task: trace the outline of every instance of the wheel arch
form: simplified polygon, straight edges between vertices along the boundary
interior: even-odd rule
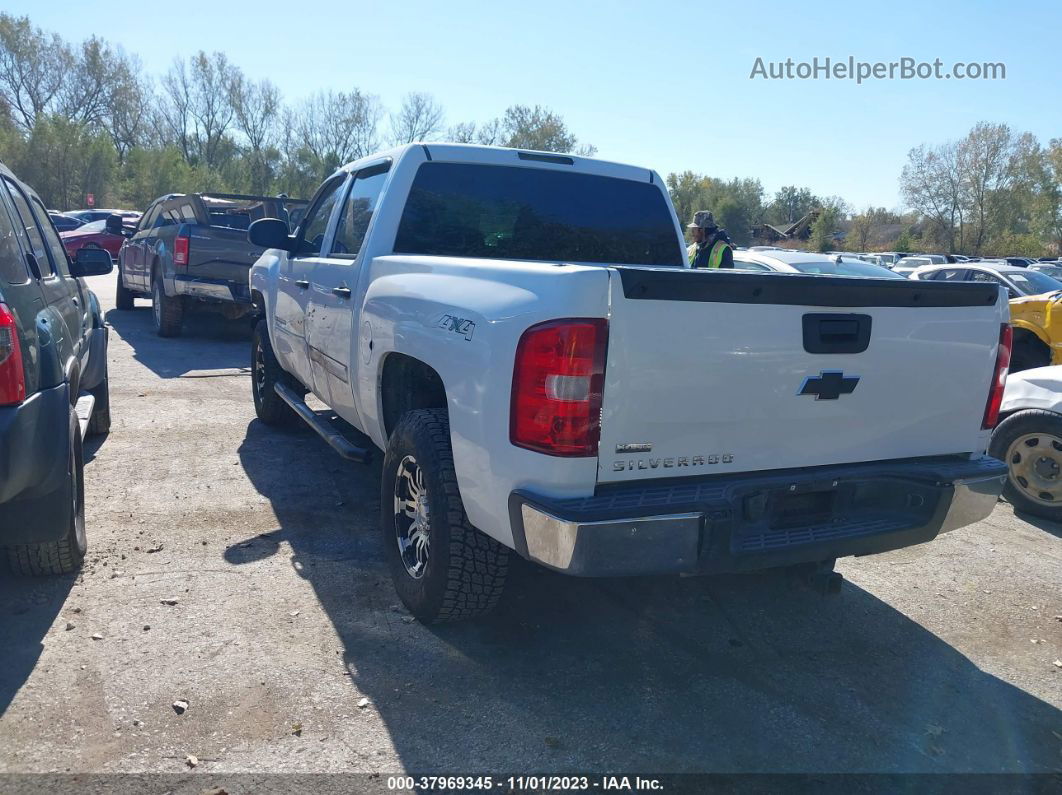
[[[402,415],[409,411],[420,409],[439,408],[449,410],[444,380],[435,369],[421,360],[409,355],[397,352],[391,352],[385,356],[381,364],[380,385],[380,416],[385,439],[389,438]]]

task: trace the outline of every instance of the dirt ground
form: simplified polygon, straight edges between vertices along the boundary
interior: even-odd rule
[[[379,469],[343,462],[308,430],[276,431],[256,422],[250,397],[248,325],[207,317],[190,319],[184,338],[156,338],[145,301],[134,312],[113,311],[114,275],[89,280],[108,309],[113,430],[87,449],[87,514],[90,554],[80,575],[39,581],[0,576],[0,764],[2,772],[189,772],[188,754],[199,760],[193,772],[688,772],[711,771],[1058,772],[1062,766],[1062,599],[1062,528],[1018,517],[1002,502],[989,520],[918,547],[871,558],[843,560],[844,592],[832,599],[792,588],[774,574],[707,579],[577,580],[521,565],[498,615],[475,624],[423,627],[400,609],[385,568],[378,525]]]

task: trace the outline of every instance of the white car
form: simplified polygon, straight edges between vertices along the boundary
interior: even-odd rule
[[[463,619],[490,611],[501,597],[511,553],[571,575],[701,574],[793,565],[827,589],[839,586],[834,559],[905,547],[986,517],[994,507],[1007,470],[985,454],[1006,364],[1007,305],[994,285],[915,284],[875,269],[873,278],[689,269],[682,232],[661,176],[652,170],[575,156],[497,148],[431,143],[408,145],[345,165],[324,182],[294,235],[281,219],[260,219],[249,228],[250,241],[267,249],[250,270],[250,291],[261,318],[253,333],[251,386],[257,416],[268,425],[303,420],[340,454],[360,461],[383,449],[380,529],[395,589],[412,613],[424,622]],[[876,268],[804,255],[818,273]],[[742,253],[801,270],[793,256]],[[303,398],[311,391],[330,409],[321,416]]]
[[[990,454],[1008,464],[1008,476],[1003,492],[1004,497],[1017,509],[1057,521],[1062,520],[1062,366],[1049,366],[1024,371],[1008,376],[1000,410],[1001,421],[991,439]]]
[[[734,270],[761,272],[796,273],[842,276],[854,276],[892,279],[901,277],[887,268],[867,262],[853,255],[818,254],[780,249],[770,251],[749,249],[734,251]]]

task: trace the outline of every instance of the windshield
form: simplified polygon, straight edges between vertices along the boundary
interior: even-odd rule
[[[106,224],[106,220],[98,220],[100,221],[95,221],[79,226],[76,231],[80,233],[99,233],[105,231]]]
[[[1062,283],[1048,275],[1037,271],[1024,271],[1019,273],[1013,272],[1007,273],[1007,278],[1015,284],[1024,295],[1033,295],[1062,290]]]
[[[408,198],[395,241],[394,252],[427,255],[565,262],[683,266],[681,251],[670,208],[661,187],[652,183],[538,168],[431,162],[420,165]]]
[[[891,270],[867,262],[847,260],[839,263],[831,261],[794,262],[789,264],[803,273],[832,275],[886,278],[903,278],[902,276]]]

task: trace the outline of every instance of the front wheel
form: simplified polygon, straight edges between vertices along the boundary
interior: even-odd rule
[[[275,391],[275,385],[283,380],[283,371],[271,347],[266,319],[257,321],[252,333],[252,394],[256,415],[260,420],[268,425],[292,425],[298,417],[291,408]]]
[[[496,607],[502,595],[508,569],[508,548],[471,526],[461,501],[453,460],[446,409],[426,409],[408,412],[400,420],[389,440],[383,465],[381,500],[381,530],[392,577],[398,596],[414,616],[424,623],[455,621],[486,614]]]
[[[1005,462],[1008,467],[1008,475],[1002,494],[1017,510],[1056,521],[1062,521],[1062,415],[1043,410],[1025,410],[1007,417],[995,430],[989,448],[989,454]]]

